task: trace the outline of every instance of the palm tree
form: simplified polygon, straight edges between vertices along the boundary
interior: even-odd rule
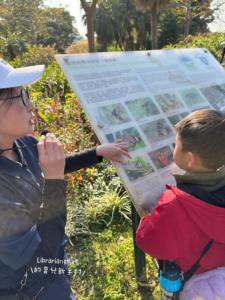
[[[187,37],[189,35],[191,22],[192,15],[191,12],[192,0],[188,0],[186,4],[186,10],[185,23],[184,36]]]
[[[151,13],[151,35],[152,45],[152,49],[157,49],[158,45],[157,36],[157,19],[159,10],[164,7],[168,5],[170,5],[169,4],[171,0],[134,0],[136,5],[137,9],[143,12],[150,11]]]
[[[94,15],[96,8],[96,7],[98,0],[89,1],[85,0],[79,0],[81,1],[81,5],[85,12],[87,25],[87,33],[89,49],[89,52],[93,52],[95,51],[94,42]]]

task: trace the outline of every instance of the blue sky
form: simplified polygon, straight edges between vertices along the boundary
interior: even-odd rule
[[[83,13],[80,8],[80,0],[44,0],[44,4],[51,6],[61,6],[65,7],[69,11],[71,15],[75,16],[76,20],[76,26],[82,36],[85,36],[86,32],[86,28],[82,23],[82,17]],[[221,31],[225,32],[225,4],[225,0],[214,0],[212,5],[218,6],[216,5],[224,3],[220,8],[220,10],[216,15],[216,19],[214,23],[209,26],[210,30],[215,31]]]

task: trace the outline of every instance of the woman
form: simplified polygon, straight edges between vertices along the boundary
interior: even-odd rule
[[[67,262],[64,251],[67,240],[65,233],[66,215],[66,187],[67,183],[64,179],[64,174],[102,161],[102,157],[119,162],[119,156],[124,155],[129,157],[127,144],[120,141],[116,143],[101,145],[82,153],[71,156],[65,157],[63,147],[53,134],[49,133],[38,141],[30,135],[33,131],[33,118],[35,109],[26,92],[22,87],[38,80],[44,70],[44,66],[38,66],[15,69],[4,61],[0,59],[0,300],[14,299],[67,300],[75,299],[71,292],[69,280]]]

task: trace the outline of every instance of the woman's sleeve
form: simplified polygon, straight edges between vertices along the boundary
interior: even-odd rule
[[[95,164],[102,162],[103,158],[104,157],[98,156],[97,156],[96,152],[96,148],[93,148],[86,151],[72,155],[66,157],[65,172],[65,174],[87,167],[89,167]]]

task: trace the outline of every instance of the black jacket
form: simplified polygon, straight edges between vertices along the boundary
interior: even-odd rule
[[[66,213],[66,190],[67,182],[64,180],[45,180],[39,166],[38,160],[37,141],[32,136],[27,136],[14,142],[16,147],[29,145],[30,146],[17,150],[20,162],[12,161],[0,155],[0,289],[11,288],[16,287],[28,264],[36,257],[44,255],[48,257],[64,259],[64,249],[67,239],[65,235]],[[66,158],[65,173],[75,171],[102,161],[102,157],[97,157],[95,148]]]

